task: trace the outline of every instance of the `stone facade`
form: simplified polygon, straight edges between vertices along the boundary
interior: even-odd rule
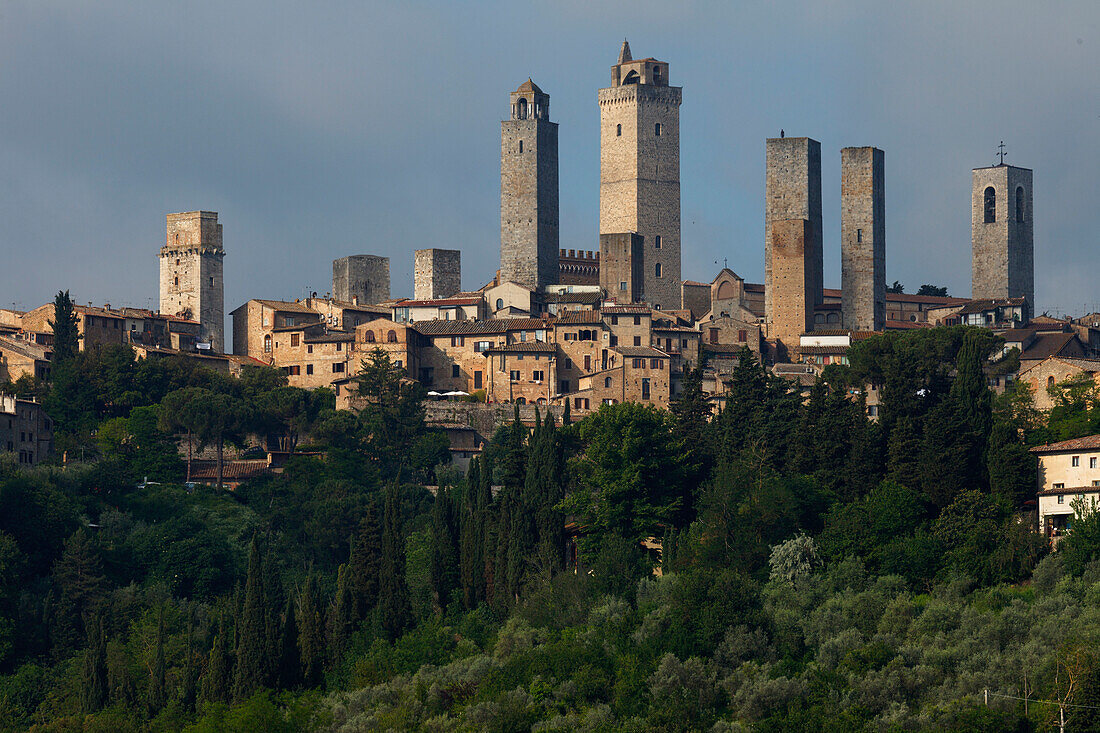
[[[461,291],[461,252],[457,250],[435,249],[421,249],[414,252],[414,300],[427,300],[450,297]]]
[[[820,248],[814,253],[813,237],[815,229],[811,222],[805,219],[785,219],[772,221],[769,226],[771,237],[769,256],[772,263],[770,276],[774,287],[768,289],[771,310],[768,320],[768,337],[777,339],[787,349],[788,357],[792,357],[798,345],[801,334],[813,329],[814,305],[812,297],[815,278],[820,276]]]
[[[560,249],[558,262],[559,270],[558,283],[562,285],[600,285],[600,253],[589,250],[571,250]]]
[[[501,122],[501,282],[512,281],[533,289],[558,283],[559,277],[559,249],[558,124],[549,121],[549,97],[529,79],[510,95],[511,118]]]
[[[361,304],[376,304],[390,299],[390,265],[388,257],[363,254],[343,257],[333,261],[333,298],[338,301]]]
[[[682,96],[681,88],[668,85],[668,64],[651,58],[633,61],[628,44],[624,42],[618,61],[612,68],[612,86],[598,91],[601,119],[600,234],[637,233],[643,240],[642,289],[634,298],[665,310],[681,307],[681,244],[679,112]],[[602,271],[606,266],[601,257],[601,282],[608,281]]]
[[[193,211],[166,215],[167,229],[165,245],[160,252],[160,312],[197,321],[201,324],[201,337],[209,342],[213,351],[224,352],[224,304],[223,261],[224,257],[222,225],[217,221],[217,212]]]
[[[789,297],[808,300],[811,307],[822,302],[822,239],[820,143],[807,137],[793,138],[770,138],[766,142],[765,260],[765,316],[770,325],[774,320],[773,308],[781,301]],[[806,220],[805,251],[798,256],[806,259],[806,291],[805,298],[791,291],[777,288],[774,279],[773,247],[776,240],[772,229],[775,222]],[[804,235],[800,226],[795,225],[783,227],[785,231]]]
[[[639,233],[600,233],[600,284],[609,298],[623,304],[635,303],[644,300],[644,239]]]
[[[849,147],[841,150],[841,245],[842,267],[842,321],[846,328],[863,331],[883,331],[886,318],[885,213],[884,152],[874,147]]]
[[[972,170],[972,298],[985,299],[1025,297],[1034,310],[1034,275],[1032,170],[1003,164]]]
[[[0,394],[0,452],[4,451],[16,454],[18,463],[25,465],[35,465],[48,458],[53,453],[53,437],[52,422],[40,404],[32,400],[17,399],[14,395]]]

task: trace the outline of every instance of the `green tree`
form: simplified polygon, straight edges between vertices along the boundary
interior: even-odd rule
[[[80,693],[81,711],[87,714],[98,712],[105,705],[108,693],[107,680],[106,640],[102,615],[98,616],[88,624],[88,645],[85,651]]]
[[[295,611],[295,604],[293,599],[287,599],[284,614],[278,661],[277,680],[277,685],[280,689],[289,690],[297,689],[301,686],[303,678],[302,661],[299,644],[299,631]]]
[[[233,679],[233,662],[230,651],[231,644],[230,635],[224,616],[222,616],[215,634],[214,639],[200,683],[200,700],[207,703],[228,702]]]
[[[164,610],[162,605],[158,613],[158,621],[152,660],[149,671],[149,676],[145,698],[147,717],[152,718],[165,706],[167,697],[166,684],[166,668],[164,644],[165,640],[165,629]]]
[[[305,687],[314,688],[320,685],[323,673],[325,656],[325,647],[324,634],[325,624],[320,594],[316,578],[311,568],[299,594],[297,616],[300,620],[299,647],[302,666],[302,681]]]
[[[378,607],[382,628],[388,639],[393,640],[399,637],[409,626],[412,620],[408,589],[405,578],[405,551],[399,511],[396,487],[387,488],[383,518],[382,547],[379,583],[379,600]]]
[[[55,370],[66,363],[76,355],[79,350],[77,317],[74,306],[67,290],[59,291],[55,297],[53,319],[48,321],[53,333],[52,355],[52,365]]]
[[[352,604],[350,611],[355,623],[365,620],[377,604],[382,547],[382,532],[375,503],[371,502],[366,505],[357,534],[352,544],[349,556],[347,585]]]
[[[441,485],[438,490],[431,514],[431,566],[430,570],[432,590],[435,604],[440,612],[445,611],[453,593],[460,585],[458,534],[456,513],[451,491]]]
[[[233,700],[245,700],[262,687],[267,679],[270,663],[267,657],[268,647],[268,612],[265,606],[263,560],[259,538],[255,535],[250,546],[248,568],[241,610],[236,623],[237,635],[236,661],[232,693]]]
[[[919,288],[916,294],[920,296],[927,296],[948,297],[948,288],[945,286],[938,286],[927,284],[922,284]]]

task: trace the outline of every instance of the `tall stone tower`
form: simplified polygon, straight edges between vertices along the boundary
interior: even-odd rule
[[[389,258],[375,255],[353,255],[333,260],[333,297],[339,301],[349,302],[355,300],[362,304],[374,304],[389,300],[390,296],[390,281]]]
[[[883,331],[886,316],[884,152],[873,147],[849,147],[841,150],[841,209],[842,301],[843,326],[852,330],[871,331]]]
[[[814,308],[822,302],[822,237],[820,143],[807,137],[793,138],[780,137],[766,140],[765,263],[765,318],[769,337],[778,339],[791,356],[798,346],[800,333],[812,330]]]
[[[414,251],[414,300],[427,300],[450,297],[461,291],[461,252],[457,250],[431,249],[423,249]]]
[[[217,212],[194,211],[167,215],[167,228],[166,241],[160,252],[160,312],[198,321],[201,325],[202,338],[208,341],[214,351],[222,353],[224,349],[224,303],[222,225],[217,221]]]
[[[1030,308],[1034,310],[1034,254],[1033,249],[1032,170],[1003,164],[990,167],[973,169],[972,174],[972,299],[994,298],[1027,297]]]
[[[559,230],[558,137],[558,124],[549,121],[549,96],[529,79],[510,95],[511,117],[501,123],[501,281],[513,281],[533,289],[558,282]]]
[[[666,309],[678,309],[681,305],[681,241],[679,111],[682,95],[682,88],[669,86],[669,64],[650,58],[633,60],[628,43],[624,41],[617,62],[612,68],[612,86],[598,91],[601,125],[600,235],[634,233],[642,237],[641,282],[629,287],[635,300]]]

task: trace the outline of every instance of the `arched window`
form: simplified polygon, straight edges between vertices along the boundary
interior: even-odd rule
[[[826,321],[828,323],[839,323],[840,319],[839,314],[834,312],[833,312],[827,314]]]
[[[365,334],[365,338],[367,343],[375,343],[376,340],[374,331],[368,330]]]
[[[622,125],[617,123],[616,128],[616,136],[621,136],[622,132]]]
[[[814,316],[814,320],[815,324],[824,324],[825,320],[824,319],[824,315],[820,313],[816,313]]]
[[[662,239],[661,235],[656,235],[655,238],[655,249],[661,249],[662,245]]]
[[[272,338],[270,334],[264,335],[264,352],[269,354],[272,350]]]
[[[522,120],[527,119],[528,108],[528,104],[526,98],[520,98],[517,104],[517,119]]]
[[[655,84],[659,84],[661,81],[661,77],[662,71],[660,66],[653,66],[654,82]]]
[[[1017,187],[1015,199],[1015,218],[1017,222],[1022,223],[1025,221],[1025,210],[1024,191],[1023,187]]]
[[[996,193],[994,188],[992,186],[985,188],[984,195],[984,223],[994,223],[996,220]]]
[[[604,382],[604,387],[609,389],[612,385],[612,378],[610,377],[605,377]]]
[[[655,276],[659,278],[662,277],[662,263],[655,263]]]
[[[396,332],[393,330],[389,330],[387,336],[387,341],[390,343],[397,343],[398,341]]]
[[[1047,382],[1047,387],[1049,388],[1054,387],[1055,383],[1055,377],[1053,376],[1049,376]]]
[[[504,302],[502,298],[498,298],[496,301],[495,306],[496,310],[501,310],[504,306]]]
[[[661,123],[655,123],[654,129],[655,131],[655,136],[660,136],[662,131],[662,127]]]

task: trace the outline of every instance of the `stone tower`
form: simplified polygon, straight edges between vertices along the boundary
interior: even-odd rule
[[[213,351],[222,353],[224,345],[224,303],[222,225],[217,221],[217,212],[194,211],[167,215],[167,228],[166,241],[160,252],[160,312],[198,321],[201,325],[201,338],[209,342]]]
[[[1032,188],[1032,170],[1003,164],[972,170],[972,299],[1026,297],[1030,308],[1034,310],[1034,274]]]
[[[333,260],[333,297],[339,301],[350,302],[354,300],[361,304],[374,304],[389,300],[390,296],[390,281],[389,258],[375,255],[353,255]]]
[[[414,252],[414,300],[426,300],[450,297],[461,291],[461,252],[457,250],[433,249],[421,249]]]
[[[658,308],[677,309],[681,306],[681,245],[679,111],[682,95],[682,88],[669,86],[669,64],[650,58],[633,60],[628,43],[624,41],[617,62],[612,68],[612,85],[598,91],[601,122],[600,235],[634,233],[642,238],[641,281],[630,288],[636,301],[648,303]]]
[[[886,319],[885,278],[885,211],[884,154],[882,150],[872,147],[849,147],[841,150],[841,244],[842,268],[842,313],[844,326],[851,330],[883,331]]]
[[[766,140],[765,263],[765,317],[769,338],[777,338],[791,357],[799,345],[799,334],[813,329],[814,308],[822,302],[822,237],[820,159],[820,143],[809,138],[792,138],[780,137]]]
[[[559,229],[558,124],[549,121],[549,96],[529,79],[510,95],[511,117],[501,123],[501,281],[512,281],[533,289],[558,283]]]

